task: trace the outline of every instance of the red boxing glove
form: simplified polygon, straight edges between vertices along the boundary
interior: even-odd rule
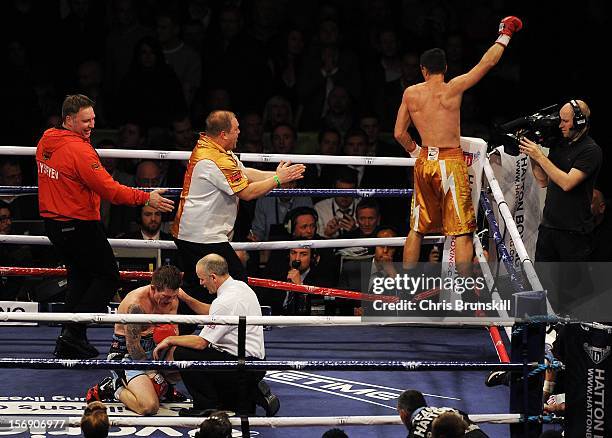
[[[502,19],[499,26],[499,36],[496,42],[506,47],[511,38],[514,33],[520,31],[522,28],[522,21],[517,17],[513,16],[509,16]]]
[[[166,380],[162,374],[157,373],[150,377],[151,382],[153,385],[156,393],[160,399],[164,396],[167,391],[169,386]]]
[[[160,343],[166,338],[170,336],[174,336],[178,335],[178,333],[175,325],[171,324],[163,324],[154,326],[153,335],[153,339],[156,344]]]

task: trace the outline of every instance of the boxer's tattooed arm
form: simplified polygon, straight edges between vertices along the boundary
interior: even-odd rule
[[[141,333],[143,326],[142,324],[126,324],[126,346],[129,354],[132,360],[146,360],[146,354],[140,342],[141,338]],[[143,314],[145,313],[141,307],[137,304],[131,304],[128,309],[128,314]]]

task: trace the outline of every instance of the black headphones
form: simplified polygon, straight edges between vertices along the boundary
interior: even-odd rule
[[[318,219],[318,214],[314,208],[303,206],[297,207],[287,212],[283,222],[285,228],[290,235],[293,235],[295,221],[297,217],[304,215],[309,215],[314,217],[315,221],[315,228],[317,227]]]
[[[573,130],[580,131],[588,125],[588,120],[587,118],[580,108],[580,107],[576,100],[573,99],[569,102],[574,112],[573,125]]]

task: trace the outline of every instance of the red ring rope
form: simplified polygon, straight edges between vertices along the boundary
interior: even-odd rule
[[[286,291],[288,290],[303,293],[344,298],[356,300],[369,301],[398,302],[399,298],[395,296],[385,296],[338,289],[306,285],[298,285],[291,283],[280,281],[249,277],[248,281],[250,285],[264,287]],[[40,268],[18,267],[0,267],[0,275],[7,276],[27,275],[32,276],[66,276],[66,270],[62,268]],[[123,279],[150,279],[152,276],[152,272],[127,271],[120,271],[120,277]]]

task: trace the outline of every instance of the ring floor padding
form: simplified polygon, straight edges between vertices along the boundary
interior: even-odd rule
[[[404,390],[411,388],[422,391],[430,405],[455,407],[473,414],[508,413],[509,391],[507,387],[487,388],[484,384],[486,372],[335,372],[327,371],[313,372],[290,371],[269,373],[266,378],[272,390],[281,400],[280,416],[396,415],[397,396]],[[309,359],[351,360],[444,360],[497,362],[497,357],[486,329],[394,327],[365,327],[275,327],[265,332],[267,357],[271,360]],[[86,389],[108,374],[103,370],[36,370],[4,369],[0,378],[0,415],[21,414],[34,417],[56,415],[81,416]],[[0,327],[0,357],[50,358],[59,327],[19,327]],[[287,438],[320,437],[328,427],[295,428],[252,428],[251,435],[266,438]],[[403,426],[348,426],[342,428],[352,437],[365,438],[406,436]],[[173,428],[125,428],[112,428],[113,436],[143,436],[152,437],[189,436],[189,429]],[[95,327],[88,330],[90,340],[105,356],[112,331],[111,327]],[[507,425],[482,425],[491,437],[509,436]],[[119,403],[110,403],[109,414],[120,416],[133,415]],[[186,404],[162,405],[159,415],[173,415]],[[65,436],[55,433],[15,432],[12,436],[20,437]],[[234,436],[241,436],[235,427]]]

